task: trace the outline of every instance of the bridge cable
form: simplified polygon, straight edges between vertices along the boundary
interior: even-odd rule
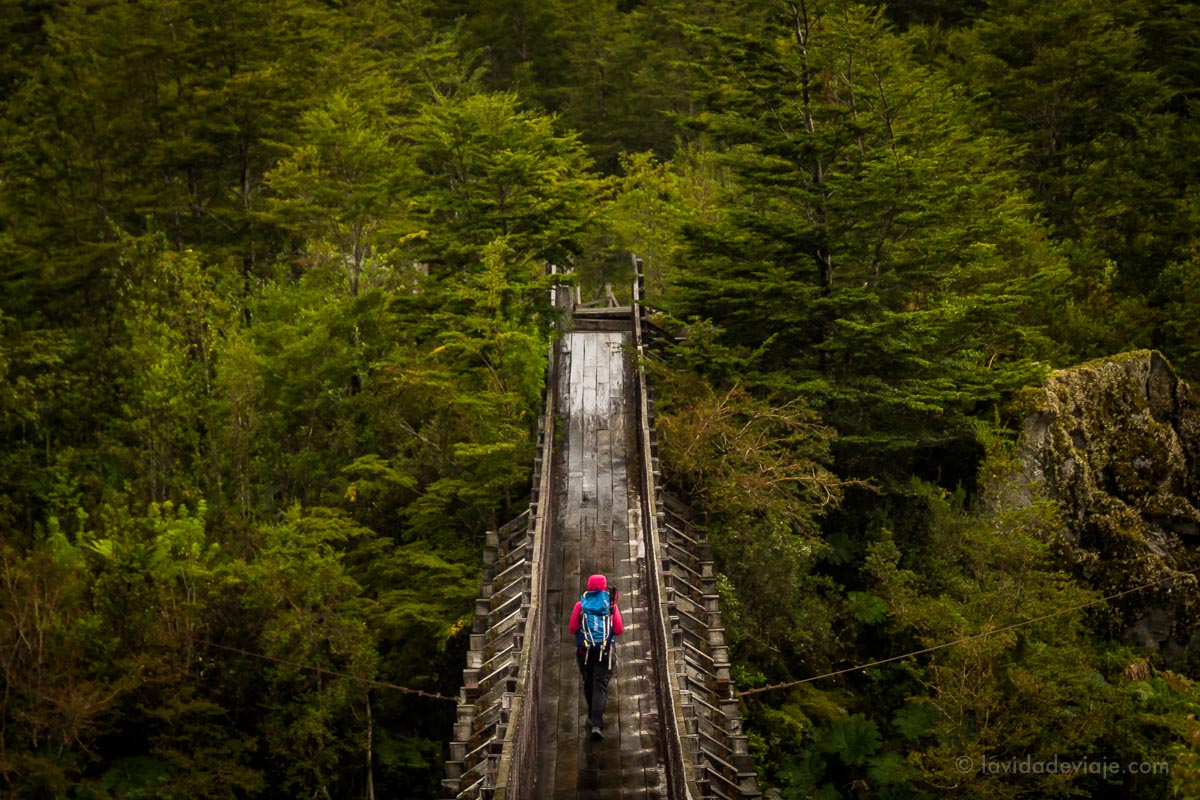
[[[837,670],[798,680],[740,690],[739,696],[747,696],[774,690],[788,688],[908,659],[1024,627],[1091,607],[1177,579],[1180,574],[1195,574],[1200,571],[1197,567],[1087,602],[994,629],[933,646],[878,660]],[[196,639],[198,643],[215,648],[276,663],[316,672],[322,672],[368,685],[396,690],[415,696],[458,703],[458,698],[411,688],[388,682],[365,678],[340,671],[270,656],[240,648],[223,645],[204,639]]]
[[[240,648],[220,644],[204,639],[196,639],[198,643],[218,649],[241,654],[247,656],[285,665],[292,666],[307,670],[341,677],[361,683],[382,688],[398,690],[406,694],[437,700],[449,701],[457,703],[459,698],[434,693],[402,686],[384,681],[374,680],[327,668],[274,657]]]
[[[1150,588],[1166,582],[1176,580],[1180,575],[1200,573],[1200,567],[1197,567],[1091,601],[1001,627],[997,629],[985,631],[949,642],[936,645],[899,655],[798,680],[741,690],[737,691],[740,696],[747,696],[778,689],[788,688],[911,658],[1030,625],[1039,622],[1068,614]]]

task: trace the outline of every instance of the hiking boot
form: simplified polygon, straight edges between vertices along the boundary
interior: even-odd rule
[[[591,739],[594,741],[598,741],[603,740],[604,737],[601,728],[597,726],[593,726],[591,730]]]

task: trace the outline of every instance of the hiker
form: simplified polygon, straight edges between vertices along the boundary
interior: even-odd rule
[[[568,628],[575,636],[577,662],[581,673],[582,686],[588,709],[588,720],[592,740],[602,740],[602,718],[607,700],[607,688],[614,666],[615,637],[623,632],[623,623],[620,611],[616,604],[617,594],[615,587],[610,593],[605,575],[597,574],[589,577],[586,591],[574,607]]]

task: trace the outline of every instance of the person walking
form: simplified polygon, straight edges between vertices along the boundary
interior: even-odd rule
[[[623,621],[617,603],[617,589],[608,590],[606,577],[601,573],[589,577],[586,590],[574,607],[568,628],[575,637],[577,662],[580,670],[583,691],[587,704],[591,739],[598,741],[603,739],[603,715],[607,701],[607,688],[615,666],[615,637],[623,633]]]

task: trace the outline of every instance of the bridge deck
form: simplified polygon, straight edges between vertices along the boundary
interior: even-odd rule
[[[665,792],[656,700],[652,683],[644,569],[645,550],[635,490],[630,490],[630,471],[636,471],[636,424],[631,366],[624,350],[632,341],[628,332],[570,332],[561,339],[557,403],[561,422],[554,458],[555,515],[549,546],[545,631],[545,673],[539,721],[541,749],[536,797],[547,799],[620,800],[661,798]],[[592,573],[604,573],[618,589],[625,632],[620,638],[605,718],[605,740],[593,743],[587,736],[586,715],[572,637],[566,627],[573,607]]]

